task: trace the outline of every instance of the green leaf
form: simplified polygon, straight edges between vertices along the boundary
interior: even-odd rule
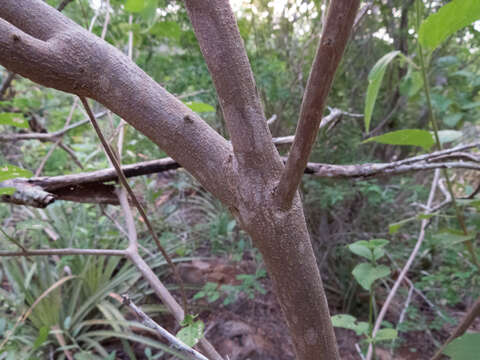
[[[13,187],[0,187],[0,195],[12,195],[17,190]]]
[[[350,315],[346,314],[339,314],[331,317],[332,325],[336,327],[344,328],[355,331],[357,335],[363,335],[368,333],[368,323],[364,322],[357,322],[356,318]]]
[[[375,249],[383,247],[389,243],[389,241],[388,240],[379,238],[380,239],[373,239],[369,240],[368,245],[371,249]]]
[[[383,134],[383,135],[372,137],[362,142],[365,143],[374,141],[383,144],[398,145],[404,145],[417,146],[421,147],[425,150],[429,149],[433,146],[435,142],[433,136],[429,131],[416,129],[406,129],[404,130],[400,130]]]
[[[145,3],[144,0],[126,0],[125,6],[125,10],[129,12],[138,13],[142,11],[145,7]]]
[[[47,340],[49,332],[49,328],[46,326],[44,326],[39,329],[38,335],[35,341],[33,346],[33,350],[35,350],[37,349]]]
[[[448,126],[451,127],[455,127],[461,119],[462,119],[463,115],[462,113],[455,113],[457,114],[452,114],[444,117],[443,119],[443,123]]]
[[[423,85],[423,78],[420,71],[410,71],[410,68],[409,71],[406,77],[405,77],[400,85],[400,90],[403,96],[404,95],[410,97],[414,96],[422,89]]]
[[[32,177],[33,175],[30,171],[8,164],[4,164],[6,165],[0,165],[0,182],[10,179],[22,177],[27,178]]]
[[[365,126],[365,130],[368,134],[370,128],[370,124],[373,111],[378,94],[386,69],[388,65],[395,57],[401,53],[400,51],[393,51],[383,56],[380,60],[379,59],[372,69],[369,74],[368,79],[369,84],[368,85],[365,103],[364,116]]]
[[[14,126],[20,128],[28,128],[28,123],[24,117],[23,114],[17,113],[0,113],[0,125],[7,125]]]
[[[368,263],[361,263],[356,266],[352,272],[352,273],[359,284],[366,290],[370,291],[372,283],[376,280],[382,278],[390,274],[390,269],[384,265],[374,266]]]
[[[158,0],[144,0],[144,6],[140,14],[145,21],[149,24],[151,25],[155,20],[157,7],[158,7]]]
[[[447,345],[443,353],[449,356],[454,360],[469,360],[476,359],[480,353],[480,333],[468,333],[454,340]]]
[[[180,26],[177,22],[171,21],[164,21],[162,22],[158,22],[150,28],[149,32],[153,35],[163,38],[169,38],[177,40],[180,38],[182,30]]]
[[[457,140],[463,136],[463,134],[461,131],[451,130],[441,130],[438,132],[440,143],[443,144],[448,143]]]
[[[176,337],[188,346],[193,347],[203,336],[204,324],[201,320],[194,322],[187,326],[183,328],[177,333]]]
[[[473,232],[467,235],[465,235],[461,232],[457,230],[450,229],[443,232],[438,233],[433,236],[434,240],[440,241],[440,245],[445,247],[449,247],[468,241],[475,239],[476,233]]]
[[[195,319],[198,315],[186,314],[180,324],[182,325],[180,326],[188,326],[193,324]]]
[[[441,8],[438,12],[431,15],[426,19],[422,23],[419,30],[419,42],[427,50],[432,51],[451,35],[457,31],[471,24],[480,18],[480,1],[476,0],[453,0]]]
[[[373,340],[374,344],[375,343],[382,341],[387,341],[396,339],[398,336],[397,330],[389,328],[379,329]]]
[[[200,102],[186,102],[185,105],[186,105],[193,111],[199,113],[207,112],[211,112],[215,111],[214,107],[211,106],[211,105]]]
[[[366,246],[361,242],[367,242],[365,241],[358,241],[349,245],[348,246],[349,250],[353,253],[357,255],[365,258],[369,260],[373,259],[372,258],[372,251]]]
[[[473,109],[479,107],[480,107],[480,102],[471,102],[466,104],[461,107],[463,110],[468,110]]]
[[[388,244],[388,240],[382,239],[372,239],[368,241],[361,240],[351,244],[348,247],[351,252],[355,254],[363,257],[371,261],[376,261],[384,255],[384,250],[381,248],[387,244]]]

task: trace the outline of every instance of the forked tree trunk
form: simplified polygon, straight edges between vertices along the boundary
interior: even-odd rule
[[[338,353],[325,295],[309,237],[301,203],[296,188],[305,166],[291,166],[294,179],[292,192],[289,175],[282,191],[289,194],[279,201],[277,189],[285,169],[272,140],[257,93],[250,67],[236,23],[227,0],[186,0],[188,11],[203,53],[213,78],[225,117],[232,143],[228,142],[211,128],[197,115],[158,84],[115,48],[91,34],[40,0],[0,0],[0,63],[8,69],[43,85],[97,100],[147,136],[196,177],[198,181],[229,208],[262,253],[290,331],[299,360],[338,360]],[[359,0],[332,0],[327,20],[305,98],[299,127],[301,136],[296,138],[294,148],[307,150],[295,151],[302,164],[306,163],[316,135],[329,89],[350,33]]]

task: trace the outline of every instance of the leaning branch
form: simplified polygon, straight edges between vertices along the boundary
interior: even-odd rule
[[[214,83],[232,142],[234,152],[240,172],[244,169],[258,169],[257,174],[264,173],[275,166],[280,170],[281,164],[278,153],[272,143],[270,131],[264,114],[247,54],[237,24],[234,14],[228,0],[205,1],[201,0],[186,0],[185,4],[201,50],[206,62]]]
[[[325,106],[334,76],[343,54],[353,26],[360,0],[331,0],[326,21],[324,26],[319,46],[309,78],[304,96],[294,141],[287,162],[276,191],[276,201],[279,206],[284,209],[290,208],[303,174],[316,139]]]
[[[189,354],[193,359],[200,360],[209,360],[205,356],[188,346],[178,339],[173,335],[165,329],[159,325],[130,300],[130,298],[125,295],[122,296],[123,300],[123,304],[128,306],[135,314],[145,326],[152,329],[159,335],[163,338],[166,339],[169,344],[185,353]]]

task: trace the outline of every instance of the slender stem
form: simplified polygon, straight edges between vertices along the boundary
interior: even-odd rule
[[[140,318],[142,323],[146,326],[152,329],[165,339],[173,346],[190,355],[193,359],[200,360],[208,360],[208,358],[203,355],[182,342],[158,324],[142,311],[142,309],[135,305],[128,297],[124,295],[123,298],[123,304],[125,304]]]
[[[373,309],[374,291],[372,287],[370,288],[369,297],[369,333],[371,341],[373,354],[373,360],[375,360],[375,346],[373,340],[374,321],[373,317],[374,313]]]
[[[15,251],[0,251],[0,257],[8,257],[31,256],[44,256],[55,255],[59,256],[74,255],[85,255],[108,256],[126,256],[127,252],[124,250],[95,249],[88,249],[66,248],[61,249],[43,249],[35,250]]]
[[[424,88],[430,120],[434,131],[434,135],[437,147],[440,152],[443,148],[439,136],[439,128],[437,119],[432,104],[430,92],[430,88],[427,75],[426,62],[421,44],[418,41],[418,49],[421,71],[423,79]],[[465,223],[464,216],[457,203],[447,169],[443,169],[442,171],[445,178],[448,191],[450,193],[452,204],[456,214],[457,220],[465,236],[469,234]],[[472,258],[473,262],[480,271],[480,263],[477,257],[474,244],[472,240],[469,240],[465,242],[466,247]],[[422,13],[421,8],[421,4],[419,0],[416,0],[417,30],[420,26],[420,21]]]
[[[130,186],[120,166],[116,156],[105,139],[90,107],[85,97],[79,97],[101,142],[118,175],[118,177],[121,183],[127,191],[130,196],[133,203],[139,212],[145,223],[157,246],[160,251],[172,270],[175,277],[180,287],[182,298],[184,311],[188,314],[188,309],[186,295],[183,282],[174,263],[166,251],[161,244],[142,206]]]

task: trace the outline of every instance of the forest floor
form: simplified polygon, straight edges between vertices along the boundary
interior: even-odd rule
[[[242,295],[234,302],[226,306],[222,305],[222,298],[212,303],[208,303],[203,300],[197,301],[199,308],[193,311],[200,312],[200,316],[206,324],[206,337],[224,357],[228,356],[228,360],[294,360],[293,347],[278,303],[273,292],[271,281],[267,277],[259,280],[266,292],[265,294],[255,293],[253,299]],[[447,338],[454,325],[450,325],[439,330],[415,331],[401,332],[393,353],[390,346],[376,347],[377,360],[421,360],[431,358],[437,346],[434,341],[442,341]],[[197,260],[187,263],[183,263],[180,268],[186,282],[200,285],[206,281],[233,285],[237,284],[236,274],[255,273],[256,263],[252,260],[242,261],[233,265],[229,261],[216,258],[212,259]],[[335,328],[341,360],[357,360],[361,358],[357,350],[358,346],[362,346],[362,339],[350,330]],[[415,306],[424,312],[423,317],[434,319],[435,313],[419,298],[415,300]],[[460,320],[464,312],[451,309],[451,315]],[[337,313],[341,310],[335,308],[335,304],[331,302],[331,314]],[[389,321],[395,323],[394,316]],[[480,329],[480,320],[476,327]],[[397,303],[397,308],[403,305]]]

